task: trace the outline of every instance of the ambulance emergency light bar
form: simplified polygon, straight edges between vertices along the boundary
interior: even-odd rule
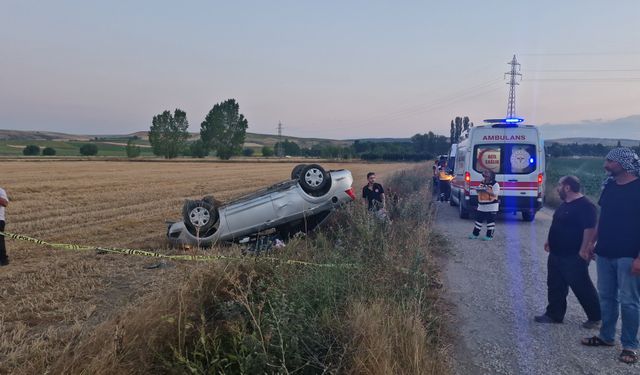
[[[499,127],[510,126],[517,126],[519,122],[520,123],[524,121],[524,119],[522,118],[512,117],[514,118],[494,119],[485,119],[484,122],[490,124],[491,124],[495,127]]]

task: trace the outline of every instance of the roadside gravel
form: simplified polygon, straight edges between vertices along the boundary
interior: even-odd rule
[[[583,329],[579,324],[587,318],[571,291],[568,300],[568,310],[563,324],[541,324],[533,322],[533,316],[543,313],[546,306],[546,265],[547,255],[543,248],[551,221],[552,211],[545,209],[539,212],[534,223],[523,222],[518,215],[498,215],[495,239],[490,242],[466,239],[473,226],[473,221],[458,219],[457,208],[436,202],[437,219],[436,224],[437,230],[447,238],[450,244],[451,253],[446,257],[444,277],[445,297],[452,307],[450,320],[451,330],[456,337],[453,350],[454,374],[637,374],[640,370],[640,365],[626,365],[617,359],[620,349],[618,331],[616,348],[595,348],[582,346],[578,341],[583,337],[595,335],[599,331]],[[592,278],[596,283],[594,263],[590,267]]]

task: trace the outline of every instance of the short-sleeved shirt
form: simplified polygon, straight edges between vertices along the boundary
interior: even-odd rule
[[[5,221],[5,208],[4,206],[0,206],[0,221]],[[0,198],[3,198],[8,201],[8,198],[6,193],[4,189],[0,188]]]
[[[384,192],[383,186],[377,183],[374,183],[372,189],[370,189],[368,184],[363,187],[362,192],[362,197],[367,199],[369,209],[379,208],[383,200],[381,196]]]
[[[548,238],[549,247],[552,254],[560,256],[574,256],[578,254],[583,240],[584,230],[596,227],[597,219],[597,211],[595,206],[587,197],[582,197],[569,202],[564,202],[555,210]]]
[[[598,229],[598,238],[595,250],[596,254],[609,258],[637,257],[640,252],[640,178],[626,184],[620,185],[613,181],[609,182],[603,189],[598,203],[601,208]]]

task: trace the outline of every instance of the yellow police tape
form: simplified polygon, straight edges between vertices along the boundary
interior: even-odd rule
[[[175,260],[196,261],[232,260],[241,261],[245,261],[249,258],[218,255],[169,255],[138,249],[116,248],[56,243],[51,243],[38,239],[22,235],[5,232],[0,232],[0,236],[12,239],[29,242],[54,248],[73,250],[94,250],[122,254],[142,256]],[[354,264],[346,263],[316,263],[287,259],[281,259],[273,257],[265,257],[261,256],[253,258],[254,260],[294,265],[299,265],[336,268],[336,267],[351,268],[358,267]]]

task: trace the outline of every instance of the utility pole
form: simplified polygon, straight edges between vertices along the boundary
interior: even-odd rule
[[[507,75],[511,76],[508,83],[510,86],[509,98],[507,114],[507,118],[514,118],[516,114],[516,109],[515,86],[520,84],[516,80],[517,76],[523,77],[521,73],[519,73],[520,69],[520,65],[517,61],[514,54],[512,61],[508,63],[511,67],[511,71],[504,74],[506,78]]]
[[[278,135],[278,146],[276,151],[276,155],[279,157],[283,157],[284,155],[284,146],[282,138],[282,131],[283,127],[281,122],[279,122],[277,127]]]

